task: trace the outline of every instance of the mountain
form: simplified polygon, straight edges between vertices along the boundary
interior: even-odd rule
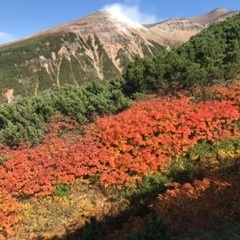
[[[238,11],[230,11],[226,9],[217,8],[210,12],[206,14],[199,16],[195,17],[191,17],[189,18],[192,22],[200,24],[206,27],[207,27],[217,22],[219,22],[225,20],[225,19],[234,15],[240,12]]]
[[[145,25],[132,22],[127,19],[123,19],[113,15],[107,11],[98,11],[77,20],[42,31],[18,41],[0,46],[0,86],[2,94],[0,97],[0,103],[9,102],[22,97],[34,95],[38,95],[39,93],[49,91],[66,83],[79,85],[95,77],[103,78],[109,80],[115,76],[120,74],[129,61],[136,53],[141,56],[154,55],[178,45],[182,44],[201,31],[216,22],[221,21],[237,13],[224,9],[216,9],[208,14],[196,17],[172,19],[157,23]]]
[[[168,19],[168,20],[153,24],[145,25],[150,31],[154,32],[160,36],[160,43],[164,45],[167,48],[171,48],[180,45],[185,42],[187,42],[190,38],[198,33],[204,29],[207,28],[213,24],[224,20],[227,18],[239,13],[239,11],[232,11],[225,9],[218,8],[206,14],[199,16],[192,17],[186,18],[178,18]]]

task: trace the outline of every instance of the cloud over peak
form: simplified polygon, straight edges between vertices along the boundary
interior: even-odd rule
[[[115,4],[108,5],[103,8],[103,10],[105,10],[109,12],[114,16],[121,20],[126,21],[138,23],[143,24],[153,23],[157,22],[157,19],[155,15],[141,12],[140,11],[137,5],[129,5],[117,3],[113,3]]]

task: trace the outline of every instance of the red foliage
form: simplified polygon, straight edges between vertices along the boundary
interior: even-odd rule
[[[239,119],[239,113],[236,107],[227,102],[210,101],[196,104],[191,102],[186,97],[177,100],[159,99],[136,103],[132,108],[117,115],[98,119],[97,123],[88,126],[85,135],[76,140],[67,136],[59,136],[59,125],[72,129],[78,126],[72,121],[55,125],[50,128],[50,132],[45,138],[42,144],[34,148],[27,147],[11,152],[11,159],[0,167],[0,187],[13,194],[20,194],[40,196],[52,194],[57,183],[71,184],[77,178],[84,178],[99,175],[101,181],[106,185],[115,184],[126,187],[137,179],[141,178],[145,174],[150,174],[160,170],[162,166],[170,163],[171,158],[179,156],[191,146],[202,140],[214,141],[226,137],[230,137],[238,132],[233,122]]]

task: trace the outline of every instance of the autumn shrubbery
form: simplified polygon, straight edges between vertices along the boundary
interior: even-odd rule
[[[164,194],[160,194],[153,205],[155,209],[157,209],[158,214],[168,222],[172,230],[178,233],[182,233],[185,231],[196,228],[204,230],[221,230],[220,227],[237,220],[240,214],[239,190],[239,170],[238,174],[228,180],[220,177],[205,178],[201,180],[195,180],[192,184],[188,183],[182,184],[175,184],[173,188],[168,190]]]
[[[0,184],[2,188],[13,194],[31,196],[42,196],[52,194],[55,190],[55,186],[59,184],[72,184],[77,178],[86,180],[90,177],[98,175],[100,181],[104,186],[113,185],[123,188],[129,188],[134,187],[136,180],[140,180],[144,175],[153,174],[164,169],[171,164],[171,159],[180,157],[184,153],[192,146],[203,141],[213,142],[220,139],[229,138],[238,133],[238,129],[233,123],[239,119],[239,113],[236,107],[227,102],[211,101],[207,102],[193,103],[186,98],[173,100],[165,99],[156,99],[137,103],[131,108],[115,116],[99,118],[96,123],[86,127],[84,135],[74,140],[68,136],[56,137],[46,135],[42,144],[34,148],[26,147],[9,153],[10,159],[0,167]]]
[[[5,239],[14,234],[13,233],[12,227],[17,224],[21,217],[21,204],[13,197],[8,192],[4,190],[0,190],[0,221],[1,219],[0,228],[0,240]]]
[[[196,211],[200,214],[204,205],[209,202],[209,208],[206,206],[206,211],[213,209],[212,218],[221,217],[221,213],[217,212],[220,206],[227,200],[226,196],[231,196],[228,205],[237,212],[238,205],[234,205],[234,198],[229,189],[239,190],[233,180],[236,176],[235,167],[238,167],[239,157],[239,113],[238,102],[228,97],[229,93],[226,87],[217,91],[224,92],[226,99],[222,101],[218,99],[215,88],[214,93],[215,100],[195,102],[185,97],[177,99],[159,98],[135,102],[131,108],[115,115],[96,118],[94,123],[82,125],[73,117],[65,115],[57,115],[52,117],[41,144],[33,147],[25,143],[12,149],[1,145],[0,184],[4,204],[5,199],[17,197],[20,201],[35,197],[43,197],[49,195],[54,195],[60,197],[67,197],[70,186],[78,180],[86,184],[99,186],[103,189],[114,189],[113,194],[118,194],[119,190],[125,192],[119,197],[145,196],[151,191],[158,191],[162,192],[169,187],[163,185],[169,181],[177,181],[177,185],[173,184],[174,188],[159,196],[163,201],[156,200],[154,204],[160,214],[167,215],[166,209],[174,208],[173,214],[168,216],[170,224],[177,229],[171,221],[181,222],[176,216],[181,215],[189,207],[188,219],[194,212],[194,201],[200,201]],[[16,213],[4,205],[6,210],[3,217],[7,224],[1,234],[6,234],[6,230],[16,223],[8,223],[8,216]],[[196,223],[206,220],[196,217]],[[180,203],[186,201],[182,211]],[[229,181],[226,176],[233,176]],[[196,181],[195,176],[201,176]],[[234,219],[234,214],[228,217]],[[239,88],[235,88],[236,93]],[[215,176],[220,176],[216,180]]]
[[[240,90],[239,92],[240,86],[240,81],[238,80],[236,81],[235,81],[223,84],[216,85],[211,87],[207,89],[207,94],[211,96],[213,99],[221,101],[230,101],[231,103],[240,107]]]

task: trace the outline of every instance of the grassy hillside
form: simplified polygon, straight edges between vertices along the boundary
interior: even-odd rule
[[[95,35],[94,39],[90,38],[87,42],[71,33],[60,36],[56,35],[42,36],[30,38],[13,44],[4,46],[0,48],[0,86],[3,93],[12,88],[15,96],[23,97],[37,95],[42,92],[52,90],[67,83],[70,83],[76,85],[80,85],[90,79],[98,75],[94,66],[94,58],[85,52],[91,51],[102,61],[99,67],[101,67],[103,75],[108,79],[119,73],[119,72],[113,64]],[[0,102],[7,101],[1,95]],[[92,46],[93,42],[97,50],[95,51]]]

